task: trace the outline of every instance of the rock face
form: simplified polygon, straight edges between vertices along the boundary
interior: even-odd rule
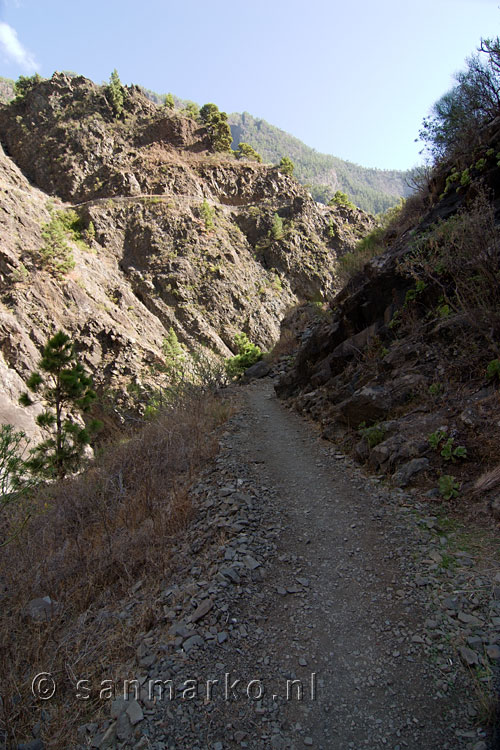
[[[500,169],[485,158],[486,165],[467,190],[445,191],[446,172],[429,205],[421,210],[415,225],[388,242],[384,253],[372,259],[330,302],[329,316],[319,324],[307,326],[299,335],[288,326],[284,331],[298,339],[292,366],[283,368],[275,389],[279,396],[293,400],[296,408],[309,414],[322,425],[323,436],[335,442],[398,486],[417,484],[433,487],[430,497],[449,496],[445,483],[455,482],[453,497],[471,490],[473,477],[498,465],[498,452],[488,424],[500,424],[497,386],[487,372],[488,364],[499,355],[490,330],[474,321],[473,308],[461,307],[454,295],[453,276],[443,276],[438,284],[427,278],[419,293],[413,278],[405,274],[401,262],[416,249],[415,240],[451,218],[451,227],[459,211],[471,211],[485,187],[491,212],[491,231],[500,236],[498,202],[500,191]],[[493,153],[500,140],[498,121],[485,142],[485,154]],[[498,501],[483,492],[484,505],[498,518]],[[440,309],[444,289],[451,305]],[[488,247],[489,258],[495,257],[498,274],[498,256]],[[438,431],[444,436],[435,443]]]
[[[86,365],[106,383],[125,390],[128,383],[150,377],[152,368],[162,361],[162,341],[171,326],[188,349],[202,347],[228,357],[236,333],[243,329],[255,343],[267,349],[278,336],[279,322],[286,309],[301,299],[323,299],[336,289],[335,259],[352,248],[357,238],[371,226],[371,219],[360,211],[350,214],[316,204],[296,181],[272,167],[237,160],[231,155],[214,154],[207,131],[191,118],[167,111],[150,102],[136,86],[126,90],[124,116],[116,120],[105,89],[82,77],[57,73],[28,92],[23,100],[0,106],[0,139],[5,150],[0,150],[0,222],[3,240],[0,249],[0,381],[1,385],[0,420],[30,428],[33,416],[15,406],[25,378],[38,360],[40,348],[49,334],[60,327],[73,334]],[[41,250],[47,243],[47,225],[70,212],[74,210],[74,231],[64,230],[65,253],[73,256],[75,266],[57,274]]]

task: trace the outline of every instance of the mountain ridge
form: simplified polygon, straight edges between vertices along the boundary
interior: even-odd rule
[[[302,184],[307,183],[309,189],[316,200],[327,203],[337,190],[346,192],[356,205],[372,213],[381,213],[397,203],[401,197],[407,197],[411,192],[406,180],[411,171],[387,170],[367,168],[332,155],[318,152],[313,148],[306,145],[301,140],[261,118],[256,118],[247,112],[230,114],[228,118],[233,136],[233,149],[241,142],[247,142],[261,154],[265,161],[278,163],[283,156],[289,156],[295,164],[295,174]]]
[[[284,155],[290,157],[295,165],[295,175],[299,181],[308,188],[314,199],[327,204],[337,190],[347,193],[353,202],[361,208],[373,214],[382,213],[397,203],[401,197],[406,197],[412,192],[406,181],[411,171],[389,170],[365,167],[333,155],[319,152],[289,133],[269,123],[265,119],[255,117],[246,112],[227,115],[233,138],[233,148],[237,149],[240,142],[246,142],[253,146],[262,156],[267,163],[277,164]],[[0,77],[0,102],[7,103],[14,98],[14,80]],[[150,101],[159,106],[163,104],[165,96],[139,85],[140,90]],[[182,110],[192,105],[195,109],[199,106],[192,101],[173,96],[176,110]]]

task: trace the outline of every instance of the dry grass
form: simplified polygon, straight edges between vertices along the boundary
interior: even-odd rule
[[[135,634],[147,631],[155,620],[154,605],[132,608],[126,618],[117,617],[131,597],[130,590],[141,577],[153,603],[155,592],[168,580],[172,570],[171,547],[178,534],[185,529],[193,513],[188,489],[200,468],[216,451],[216,427],[227,417],[228,407],[206,394],[169,410],[128,440],[109,447],[84,473],[40,490],[34,500],[35,512],[20,538],[0,551],[0,598],[2,613],[0,628],[0,672],[1,676],[0,725],[8,749],[30,736],[30,731],[45,709],[46,747],[63,748],[75,745],[74,730],[99,709],[92,701],[76,700],[75,681],[80,678],[99,682],[103,679],[113,679],[118,669],[134,656]],[[35,622],[25,614],[29,600],[48,595],[61,606],[56,615],[48,622]],[[38,672],[52,672],[59,687],[54,698],[45,703],[33,699],[30,689],[31,681]]]
[[[491,491],[500,485],[500,465],[497,465],[495,468],[482,474],[476,481],[474,485],[474,494],[477,495]]]

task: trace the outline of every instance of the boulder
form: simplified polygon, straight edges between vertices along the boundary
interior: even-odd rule
[[[393,475],[392,480],[395,485],[401,487],[406,487],[410,482],[414,475],[428,468],[429,464],[429,460],[426,458],[415,458],[401,466],[399,470]]]
[[[362,422],[374,422],[378,421],[386,416],[391,408],[392,402],[389,389],[381,386],[366,386],[356,391],[350,398],[348,398],[339,405],[339,416],[352,427],[356,427]]]
[[[271,368],[268,363],[261,360],[253,365],[246,369],[243,376],[244,380],[248,381],[253,379],[257,379],[265,377],[271,372]]]

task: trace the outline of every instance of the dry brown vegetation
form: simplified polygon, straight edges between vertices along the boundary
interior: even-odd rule
[[[79,475],[39,489],[33,501],[33,513],[21,536],[0,551],[0,599],[2,611],[0,638],[0,671],[1,677],[0,728],[10,749],[28,737],[37,720],[50,731],[49,748],[75,746],[74,732],[91,714],[94,718],[102,705],[75,699],[75,679],[101,680],[114,678],[116,670],[134,655],[135,634],[147,631],[152,624],[154,595],[161,586],[165,587],[175,567],[171,549],[176,538],[187,526],[194,511],[188,489],[203,463],[215,454],[218,425],[226,419],[229,409],[221,400],[207,394],[191,395],[189,400],[168,409],[130,438],[108,447],[87,470]],[[51,672],[58,685],[55,697],[46,703],[34,700],[30,690],[31,681],[38,672]],[[25,611],[29,601],[46,595],[58,604],[51,618],[36,622]],[[141,578],[151,606],[127,607],[134,586]]]

